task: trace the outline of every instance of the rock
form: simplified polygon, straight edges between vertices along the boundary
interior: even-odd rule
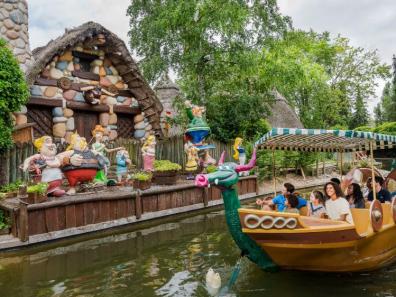
[[[53,136],[56,137],[62,138],[65,137],[66,131],[66,127],[65,123],[57,123],[53,125]]]
[[[146,132],[144,137],[147,139],[151,133],[147,131]]]
[[[106,75],[112,75],[113,74],[109,67],[105,66],[104,69],[105,67]]]
[[[42,96],[42,94],[43,94],[41,89],[40,86],[36,85],[32,85],[30,88],[30,92],[32,96]]]
[[[53,120],[54,123],[63,123],[67,122],[68,119],[65,117],[62,116],[58,117],[54,117]]]
[[[81,65],[79,64],[74,64],[74,69],[76,70],[80,70],[81,69]]]
[[[100,85],[104,87],[110,87],[108,86],[112,85],[110,81],[105,77],[100,77]]]
[[[145,135],[146,131],[144,130],[135,130],[134,133],[134,137],[138,139],[143,138]]]
[[[66,108],[64,109],[63,110],[63,115],[68,118],[73,116],[74,112],[72,109]]]
[[[7,31],[6,35],[8,38],[13,40],[18,38],[19,36],[19,34],[15,31]]]
[[[27,123],[27,116],[24,114],[18,114],[16,115],[16,119],[15,121],[16,125],[22,125]]]
[[[50,77],[50,73],[49,69],[44,69],[41,73],[41,77],[45,78],[49,78]]]
[[[94,60],[92,63],[91,61],[91,66],[102,66],[103,65],[103,61],[99,59]]]
[[[110,66],[109,68],[114,76],[117,76],[118,75],[118,71],[117,70],[114,66]]]
[[[117,96],[117,101],[121,103],[122,103],[128,98],[121,96]]]
[[[123,89],[124,87],[124,83],[122,81],[118,81],[115,85],[117,88],[118,89]]]
[[[54,108],[53,108],[52,112],[52,116],[55,117],[63,117],[64,115],[64,113],[62,107],[56,107]]]
[[[99,75],[102,77],[106,76],[106,72],[103,66],[100,66],[99,71]]]
[[[68,64],[68,62],[66,61],[60,61],[56,63],[56,68],[62,71],[63,71],[67,68]]]
[[[117,130],[117,125],[108,125],[107,128],[109,130]]]
[[[146,131],[148,131],[152,130],[152,125],[150,124],[148,124],[145,128]]]
[[[46,88],[44,94],[44,96],[49,97],[53,97],[57,94],[58,88],[56,87],[50,86]]]
[[[116,98],[109,96],[107,96],[106,100],[104,102],[105,104],[110,105],[116,105],[117,103],[117,102]]]
[[[110,80],[111,83],[115,85],[118,81],[118,76],[111,75],[107,75],[109,76],[105,76]]]
[[[3,23],[6,28],[9,29],[13,29],[15,25],[15,23],[10,19],[5,19]]]
[[[74,66],[73,62],[69,62],[66,69],[68,69],[66,70],[70,72],[74,71]]]
[[[127,106],[131,106],[132,100],[131,98],[126,98],[126,100],[121,104]]]
[[[91,85],[96,85],[94,86],[99,85],[99,81],[89,81],[90,86]]]
[[[65,61],[69,62],[73,61],[73,58],[72,51],[68,50],[69,51],[65,51],[59,58],[59,61]]]
[[[26,56],[24,55],[19,55],[15,58],[17,58],[18,62],[22,64],[26,62]]]
[[[21,105],[20,110],[14,113],[17,114],[26,114],[27,112],[27,107],[25,105]]]
[[[62,77],[63,77],[63,72],[60,70],[55,68],[51,68],[50,71],[50,77],[54,79],[58,79]]]
[[[135,130],[144,130],[146,126],[146,124],[142,121],[140,122],[135,124],[134,127]]]
[[[102,125],[104,127],[108,126],[109,122],[109,113],[101,113],[99,116],[99,121],[100,125]]]
[[[113,114],[110,114],[109,119],[109,125],[112,125],[117,124],[117,116],[114,112]]]
[[[108,133],[110,134],[108,135],[110,140],[113,140],[117,138],[118,134],[116,130],[112,130]]]
[[[27,22],[27,20],[25,16],[22,12],[18,10],[13,10],[9,15],[12,21],[15,23],[20,25]]]
[[[71,142],[71,137],[73,133],[74,132],[68,131],[66,132],[64,137],[66,142],[69,143]]]
[[[4,5],[4,8],[9,11],[12,11],[13,9],[13,5],[8,3]]]
[[[71,90],[67,90],[63,92],[63,98],[65,98],[67,100],[73,100],[76,95],[77,92],[73,90],[69,89]]]
[[[144,120],[144,116],[141,114],[139,114],[135,116],[134,119],[134,123],[138,123],[143,121]]]
[[[77,92],[75,96],[74,95],[74,100],[80,102],[85,102],[85,100],[82,93],[81,92]]]
[[[95,74],[99,75],[99,66],[94,66],[92,72]]]
[[[137,100],[136,99],[132,99],[132,101],[131,106],[134,107],[139,107],[139,104]]]
[[[15,25],[14,30],[18,32],[20,31],[22,27],[19,25]]]
[[[22,49],[23,54],[25,51],[26,53],[26,45],[25,41],[22,40],[24,39],[19,39],[15,40],[15,46],[20,49]]]
[[[73,131],[75,128],[75,122],[73,117],[72,117],[68,119],[66,123],[66,130],[69,131]]]

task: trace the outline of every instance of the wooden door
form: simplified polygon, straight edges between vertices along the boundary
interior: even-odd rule
[[[78,133],[80,136],[84,136],[88,142],[91,140],[92,136],[92,130],[96,127],[94,126],[99,124],[99,114],[95,112],[79,111],[74,110],[74,114],[75,124],[75,128]]]
[[[51,136],[52,134],[53,121],[52,118],[52,108],[50,107],[34,105],[29,105],[28,108],[27,118],[29,123],[35,123],[35,126],[33,127],[34,135],[35,138],[38,138],[42,136],[47,135]]]

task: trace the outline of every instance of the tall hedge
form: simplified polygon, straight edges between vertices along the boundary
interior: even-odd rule
[[[27,83],[26,83],[24,75],[19,66],[18,62],[9,48],[5,40],[0,39],[0,153],[13,145],[12,137],[13,122],[11,114],[13,112],[19,111],[22,105],[26,103],[29,97],[29,92]]]

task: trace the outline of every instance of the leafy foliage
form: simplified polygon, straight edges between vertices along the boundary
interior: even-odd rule
[[[12,146],[12,138],[11,138],[13,123],[11,113],[19,110],[23,104],[27,102],[29,94],[28,87],[23,74],[16,59],[14,57],[11,51],[7,46],[7,43],[2,39],[0,39],[0,152]]]
[[[19,190],[19,186],[23,184],[22,181],[18,181],[20,180],[16,181],[16,182],[1,186],[0,188],[0,192],[5,193],[17,191]]]
[[[45,195],[47,191],[48,187],[48,183],[42,182],[40,182],[35,185],[29,186],[27,189],[27,193],[36,193],[41,195]]]
[[[159,172],[168,171],[177,171],[182,169],[182,168],[179,164],[171,162],[172,161],[166,160],[155,160],[154,163],[154,170]]]
[[[7,216],[6,218],[4,211],[0,209],[0,230],[3,229],[9,228],[10,226],[10,220]]]
[[[140,181],[148,181],[152,179],[152,174],[151,172],[141,171],[142,172],[138,172],[134,174],[133,173],[132,179],[134,179]]]

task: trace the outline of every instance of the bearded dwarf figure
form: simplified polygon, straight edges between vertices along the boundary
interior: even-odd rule
[[[76,195],[76,184],[84,182],[92,182],[98,171],[100,169],[98,160],[93,152],[89,149],[86,141],[84,137],[80,137],[76,132],[71,136],[71,140],[70,144],[65,152],[59,154],[58,157],[62,162],[62,170],[64,174],[68,180],[70,187],[67,193],[69,195]]]
[[[42,136],[42,137],[34,141],[34,145],[39,152],[39,153],[25,159],[23,165],[23,171],[35,172],[37,176],[42,178],[37,179],[37,182],[43,182],[48,183],[47,195],[50,196],[60,197],[64,195],[65,191],[60,188],[62,181],[62,173],[60,169],[61,164],[59,159],[56,156],[57,151],[56,146],[53,142],[51,136]]]

